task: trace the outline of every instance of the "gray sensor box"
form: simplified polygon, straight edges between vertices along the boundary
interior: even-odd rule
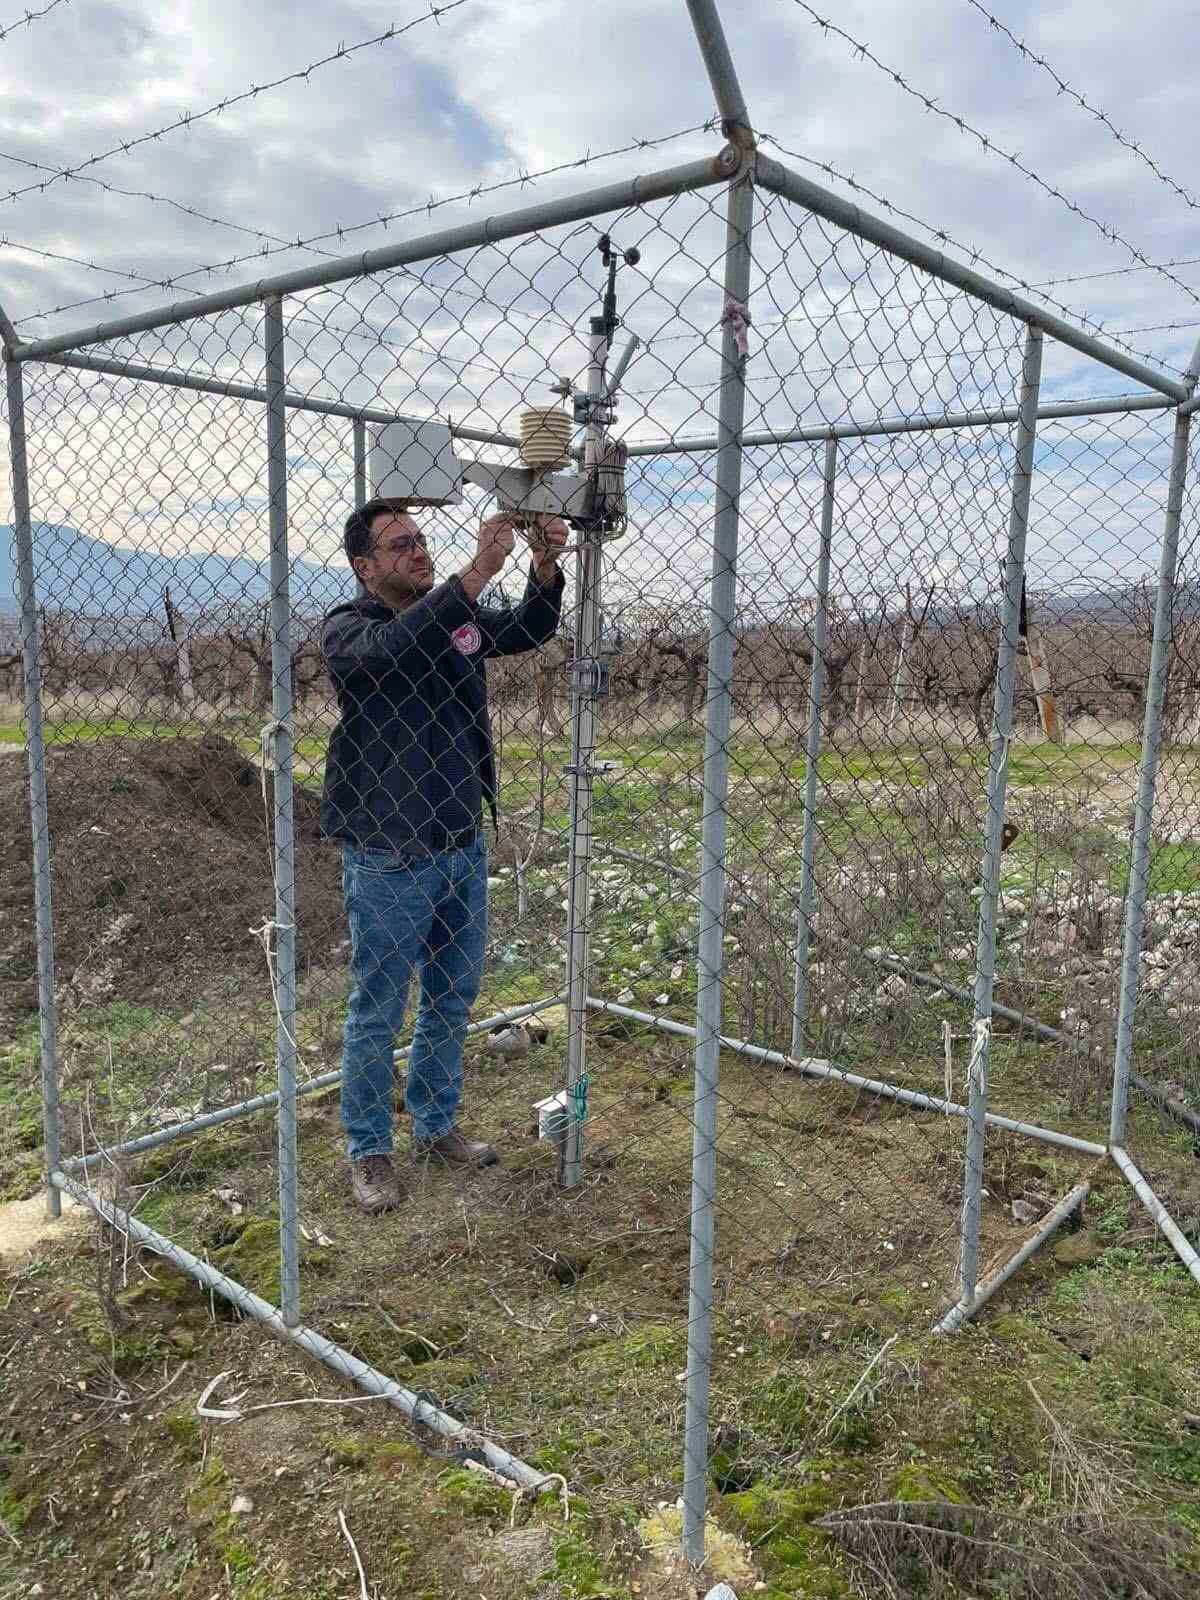
[[[376,427],[371,438],[369,456],[369,474],[373,496],[407,502],[409,506],[438,506],[462,503],[462,466],[455,452],[449,427],[437,421],[401,419]]]

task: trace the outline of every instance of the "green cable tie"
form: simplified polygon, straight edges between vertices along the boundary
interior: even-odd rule
[[[589,1076],[584,1073],[570,1089],[570,1095],[574,1120],[581,1123],[585,1121],[587,1116],[587,1107]]]

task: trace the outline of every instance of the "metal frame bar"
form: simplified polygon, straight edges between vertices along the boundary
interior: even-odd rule
[[[61,1162],[62,1170],[71,1175],[117,1158],[140,1154],[234,1121],[244,1119],[272,1109],[279,1104],[279,1091],[275,1090],[154,1130],[142,1135]],[[511,1008],[468,1025],[467,1034],[472,1036],[566,1003],[568,996],[563,994]],[[338,1068],[297,1084],[297,1096],[309,1095],[337,1085],[342,1079],[342,1070]],[[413,1048],[411,1044],[394,1051],[394,1061],[399,1062],[408,1058]]]
[[[1145,1208],[1150,1214],[1196,1282],[1200,1285],[1200,1256],[1174,1221],[1124,1147],[1114,1144],[1108,1152]]]
[[[46,364],[231,398],[267,403],[267,388],[234,381],[201,377],[192,373],[170,371],[139,363],[67,352],[43,358]],[[285,391],[284,406],[290,409],[345,418],[357,423],[369,422],[382,424],[411,419],[403,414],[375,407],[357,407],[350,404]],[[518,448],[520,439],[503,432],[447,423],[452,436],[473,442],[488,443]]]
[[[761,431],[743,434],[743,448],[869,438],[1005,425],[1018,421],[1020,407],[997,407],[930,417],[897,418],[874,423],[814,424],[789,430]],[[72,352],[44,357],[46,364],[260,403],[267,401],[264,387],[161,369],[145,364]],[[1036,415],[1042,421],[1175,409],[1172,400],[1153,393],[1041,405]],[[409,419],[402,413],[288,392],[284,404],[290,409],[382,424]],[[676,440],[628,442],[629,456],[661,456],[715,452],[719,443],[716,434]],[[520,440],[514,435],[447,421],[452,437],[518,449]]]
[[[715,0],[687,0],[687,6],[718,110],[722,118],[722,130],[725,136],[749,147],[754,143],[749,115]]]
[[[51,864],[38,610],[29,487],[22,369],[16,362],[6,362],[6,377],[17,574],[22,652],[24,716],[27,734],[27,763],[31,821],[36,934],[42,1119],[47,1173],[59,1167],[61,1128]],[[60,1215],[61,1197],[57,1188],[47,1182],[47,1211],[52,1219]]]
[[[965,1117],[969,1109],[960,1103],[895,1086],[883,1080],[870,1079],[838,1068],[826,1061],[809,1058],[794,1058],[784,1053],[722,1034],[719,1040],[720,1048],[819,1080],[862,1091],[920,1110]],[[1107,1152],[1107,1146],[993,1112],[987,1112],[985,1119],[987,1126],[1025,1135],[1038,1142],[1094,1157],[1103,1157]],[[589,996],[588,1005],[593,1009],[648,1026],[666,1034],[695,1040],[697,1029],[668,1018]]]
[[[977,1291],[984,1168],[984,1155],[1001,868],[1001,836],[1006,804],[1009,742],[1011,736],[1020,617],[1032,481],[1043,342],[1041,331],[1030,325],[1026,334],[1012,484],[1008,539],[993,708],[992,743],[989,757],[974,1000],[974,1024],[968,1084],[968,1129],[965,1153],[961,1227],[960,1286],[962,1303],[969,1306]]]
[[[50,1173],[51,1184],[85,1206],[116,1231],[159,1256],[236,1307],[244,1315],[263,1324],[363,1390],[386,1401],[416,1423],[429,1428],[458,1445],[479,1451],[491,1469],[525,1489],[537,1491],[546,1480],[546,1476],[422,1397],[405,1388],[313,1330],[288,1321],[277,1308],[241,1284],[110,1203],[60,1170]]]
[[[445,256],[721,183],[739,170],[741,155],[729,146],[715,157],[688,163],[453,227],[439,230],[362,253],[324,260],[320,263],[59,335],[18,345],[14,353],[16,360],[33,360],[250,305],[272,295],[288,295]]]
[[[1181,403],[1191,398],[1190,386],[1092,336],[1059,316],[933,248],[781,164],[760,154],[756,163],[757,183],[853,234],[877,246],[1024,323],[1036,325],[1049,336],[1112,369]]]
[[[291,659],[285,390],[286,361],[282,298],[273,295],[263,303],[263,327],[267,399],[266,426],[270,545],[270,612],[272,672],[272,721],[263,738],[265,756],[269,734],[273,757],[273,871],[275,894],[272,955],[270,934],[265,934],[277,1015],[276,1059],[279,1095],[277,1115],[281,1277],[281,1315],[288,1326],[297,1326],[300,1320],[298,1198],[295,874],[292,663]]]
[[[1019,420],[1019,407],[997,407],[930,417],[899,418],[875,423],[814,424],[789,430],[760,431],[743,434],[744,448],[770,447],[779,444],[824,442],[828,440],[847,440],[1005,425]],[[1091,417],[1095,415],[1174,410],[1174,402],[1158,394],[1139,394],[1084,401],[1051,403],[1038,407],[1038,421]],[[714,435],[659,442],[630,442],[626,448],[630,457],[714,452],[718,444]]]
[[[933,1328],[934,1333],[951,1333],[973,1318],[996,1293],[1053,1235],[1085,1202],[1090,1192],[1091,1180],[1087,1180],[1074,1188],[1044,1217],[1036,1230],[998,1270],[977,1286],[969,1300],[960,1299]]]
[[[932,973],[923,972],[893,957],[877,955],[825,930],[823,937],[830,942],[852,950],[862,959],[882,969],[896,973],[911,982],[973,1006],[974,992],[952,983]],[[1036,1039],[1080,1052],[1080,1045],[1062,1029],[1056,1028],[1029,1014],[998,1003],[992,998],[991,1015],[1016,1023],[1019,1031],[1032,1035]],[[1200,1132],[1200,1115],[1166,1093],[1141,1074],[1131,1072],[1129,1082],[1170,1117]]]
[[[895,973],[914,983],[969,1005],[974,1006],[974,991],[952,983],[935,974],[924,972],[892,956],[876,955],[826,928],[820,936],[827,942],[853,952],[861,959],[886,971]],[[1019,1030],[1040,1040],[1078,1051],[1079,1046],[1067,1033],[1029,1014],[996,1002],[993,998],[990,1014],[1015,1023]],[[1166,1114],[1196,1131],[1200,1131],[1200,1115],[1159,1089],[1142,1075],[1131,1072],[1131,1083]],[[596,848],[606,856],[666,874],[692,884],[693,876],[681,868],[599,843]],[[737,893],[730,899],[759,910],[761,904]]]
[[[808,967],[816,910],[815,873],[815,841],[819,783],[819,766],[833,525],[838,457],[837,440],[825,440],[821,521],[809,696],[809,713],[805,747],[805,770],[800,881],[796,913],[792,1037],[792,1056],[799,1056],[803,1052],[808,1021]]]
[[[701,860],[698,888],[700,916],[697,950],[697,995],[694,1069],[693,1144],[685,1413],[682,1541],[685,1558],[697,1566],[703,1561],[709,1452],[708,1425],[712,1343],[712,1295],[715,1228],[717,1103],[724,953],[727,811],[729,782],[733,660],[746,368],[733,327],[726,320],[723,341],[710,598]],[[728,190],[723,303],[745,308],[749,300],[755,192],[749,167]]]

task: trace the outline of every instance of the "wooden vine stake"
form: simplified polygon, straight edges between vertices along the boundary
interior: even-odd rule
[[[1037,705],[1040,724],[1046,739],[1061,743],[1061,729],[1052,688],[1051,677],[1042,649],[1029,631],[1025,584],[1022,579],[1018,650],[1027,662]]]

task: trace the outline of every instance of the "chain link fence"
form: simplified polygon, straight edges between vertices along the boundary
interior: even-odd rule
[[[587,1493],[616,1504],[651,1482],[671,1491],[686,1411],[685,1526],[703,1529],[705,1483],[735,1492],[753,1454],[777,1466],[863,1430],[877,1352],[905,1332],[972,1317],[1001,1277],[1077,1211],[1110,1147],[1194,1273],[1197,1216],[1186,1180],[1199,1120],[1196,522],[1182,381],[1105,349],[768,163],[735,154],[266,285],[27,348],[8,367],[26,658],[3,657],[7,701],[24,700],[38,851],[6,869],[10,1005],[40,1008],[45,1135],[30,1099],[16,1163],[84,1200],[130,1237],[527,1488],[558,1469],[566,1441],[587,1439]],[[412,606],[373,611],[344,560],[342,525],[380,491],[416,517],[379,516]],[[501,505],[526,518],[514,557],[473,602],[446,580],[475,561],[479,524]],[[552,403],[559,380],[572,451],[514,491],[523,413]],[[391,1153],[408,1195],[384,1215],[365,1215],[347,1161]],[[408,1150],[455,1124],[501,1157],[482,1169]],[[529,507],[562,511],[572,527],[561,599]],[[111,1255],[113,1316],[145,1294],[121,1245]],[[26,805],[15,762],[0,771],[12,833]],[[417,420],[448,426],[396,455],[394,424]],[[1150,390],[1087,399],[1108,366]],[[348,811],[330,764],[363,769]],[[803,1385],[779,1358],[811,1356]]]

